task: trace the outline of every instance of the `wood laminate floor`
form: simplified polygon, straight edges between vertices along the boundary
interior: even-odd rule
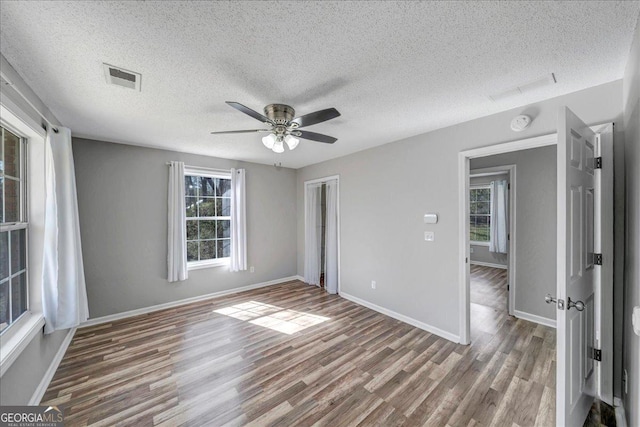
[[[486,425],[553,426],[555,417],[555,332],[550,328],[506,316],[493,333],[481,331],[470,346],[459,345],[310,286],[295,281],[78,330],[45,395],[42,404],[63,406],[67,425],[194,426],[252,425],[401,426],[440,425],[463,426]]]

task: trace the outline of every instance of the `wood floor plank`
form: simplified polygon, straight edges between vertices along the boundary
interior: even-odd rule
[[[85,328],[78,330],[41,403],[64,407],[67,425],[180,426],[317,426],[512,425],[547,425],[555,415],[555,334],[553,329],[510,317],[506,312],[505,271],[472,265],[472,345],[462,346],[313,287],[294,281]]]

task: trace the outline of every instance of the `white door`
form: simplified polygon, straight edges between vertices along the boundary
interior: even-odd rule
[[[594,216],[596,203],[595,170],[596,136],[580,119],[564,106],[559,112],[557,155],[558,166],[557,267],[557,400],[556,410],[557,426],[582,426],[595,396],[595,383],[593,351],[594,347],[594,286],[595,275],[594,238],[600,227]]]

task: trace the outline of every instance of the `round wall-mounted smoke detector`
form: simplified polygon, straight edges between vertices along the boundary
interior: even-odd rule
[[[516,132],[520,132],[526,129],[531,123],[531,119],[529,116],[525,115],[517,115],[511,122],[510,126],[512,130]]]

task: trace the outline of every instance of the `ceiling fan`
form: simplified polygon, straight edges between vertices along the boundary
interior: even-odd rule
[[[225,134],[266,132],[270,133],[262,138],[263,145],[277,153],[284,153],[284,142],[292,151],[299,143],[299,138],[332,144],[338,139],[333,137],[300,129],[300,128],[324,122],[341,115],[334,107],[295,117],[295,110],[290,106],[283,104],[269,104],[264,109],[264,115],[257,112],[237,102],[225,101],[228,105],[260,121],[270,128],[262,129],[211,132],[211,134]]]

